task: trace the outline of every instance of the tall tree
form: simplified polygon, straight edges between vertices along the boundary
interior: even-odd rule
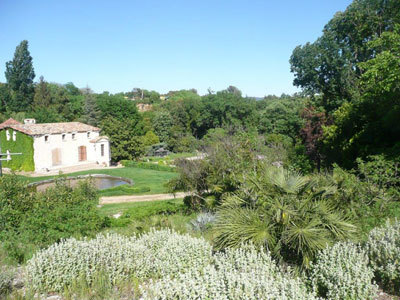
[[[48,85],[43,76],[40,76],[39,82],[36,86],[35,88],[35,92],[33,102],[34,107],[48,107],[51,103],[52,102],[50,88],[49,90]]]
[[[396,23],[400,23],[400,0],[354,0],[344,12],[337,13],[324,28],[323,35],[313,43],[309,43],[295,48],[290,59],[291,69],[295,76],[294,84],[302,88],[311,95],[320,94],[324,109],[328,112],[332,112],[346,101],[353,102],[358,100],[361,94],[358,84],[363,72],[359,64],[370,59],[374,56],[374,51],[368,46],[368,42],[380,36],[386,31],[392,31]]]
[[[29,110],[31,104],[34,96],[34,87],[33,82],[35,75],[32,62],[32,58],[28,49],[28,40],[23,40],[16,48],[13,60],[6,63],[6,67],[5,76],[12,93],[11,101],[8,104],[9,108],[15,111],[25,111]]]
[[[95,96],[90,88],[87,88],[83,90],[84,98],[85,96],[83,121],[88,124],[93,126],[97,126],[99,122],[99,117],[100,113],[99,109],[97,105],[97,101]]]
[[[335,162],[347,167],[353,167],[357,157],[365,158],[372,154],[384,154],[391,158],[400,157],[400,127],[399,123],[400,107],[400,25],[396,25],[394,31],[382,33],[381,37],[369,42],[368,46],[376,53],[373,58],[358,65],[363,71],[360,81],[362,95],[359,101],[342,105],[333,115],[334,123],[324,130],[326,158],[331,162]]]

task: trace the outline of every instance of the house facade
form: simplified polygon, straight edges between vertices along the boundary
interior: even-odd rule
[[[21,152],[23,155],[13,156],[12,159],[3,163],[4,167],[8,167],[14,170],[34,171],[39,172],[83,164],[94,163],[109,166],[111,157],[110,152],[109,139],[104,136],[100,136],[100,129],[96,127],[78,122],[52,123],[36,123],[34,119],[26,119],[23,124],[11,119],[0,124],[0,145],[2,153],[10,153]]]

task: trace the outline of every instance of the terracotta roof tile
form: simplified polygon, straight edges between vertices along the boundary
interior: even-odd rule
[[[51,123],[29,124],[7,124],[0,128],[11,128],[13,129],[29,135],[34,135],[55,134],[73,132],[101,131],[96,127],[82,123],[78,122],[65,122],[63,123]],[[0,126],[4,124],[3,122]]]
[[[23,124],[19,122],[12,118],[9,118],[9,119],[0,124],[0,129],[5,127],[9,125],[21,125]]]

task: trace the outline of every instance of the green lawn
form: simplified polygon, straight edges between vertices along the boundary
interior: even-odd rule
[[[141,218],[145,217],[169,210],[175,210],[183,208],[183,199],[173,199],[171,200],[152,201],[142,202],[121,203],[109,204],[104,204],[100,209],[101,214],[109,216],[118,213],[123,213],[128,212],[132,218]]]
[[[99,192],[99,196],[111,196],[135,194],[139,195],[144,194],[149,194],[166,193],[167,191],[164,185],[171,179],[177,176],[177,173],[164,171],[153,170],[130,167],[100,170],[91,170],[65,174],[68,176],[73,176],[91,174],[104,174],[108,175],[128,178],[133,180],[134,184],[131,188],[124,186],[117,187],[100,191]],[[21,176],[29,182],[35,182],[58,177],[56,176],[49,176],[37,177]]]
[[[166,228],[170,228],[181,233],[190,233],[190,234],[198,237],[202,236],[210,241],[212,240],[212,231],[202,232],[196,232],[191,230],[190,221],[196,218],[198,213],[189,211],[187,211],[182,199],[174,199],[172,200],[155,201],[130,203],[110,204],[103,205],[99,210],[101,214],[111,217],[111,229],[106,230],[126,235],[132,235],[147,232],[153,228],[159,229]],[[118,213],[123,215],[117,219],[116,219],[111,216]]]

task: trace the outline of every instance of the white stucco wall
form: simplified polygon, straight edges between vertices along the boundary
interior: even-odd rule
[[[47,141],[45,141],[45,135],[34,136],[34,155],[35,171],[42,171],[46,169],[55,169],[63,167],[72,166],[81,164],[94,163],[106,164],[108,166],[110,162],[110,156],[109,143],[107,139],[102,139],[95,143],[91,143],[90,141],[98,137],[100,133],[91,131],[89,137],[87,136],[87,132],[75,132],[75,139],[72,139],[72,133],[65,133],[65,140],[61,139],[63,134],[50,134]],[[52,150],[58,148],[60,149],[61,157],[61,164],[53,167]],[[86,161],[79,161],[79,156],[78,147],[85,146],[86,148],[87,157]],[[105,148],[103,157],[102,158],[100,148],[103,143]]]

